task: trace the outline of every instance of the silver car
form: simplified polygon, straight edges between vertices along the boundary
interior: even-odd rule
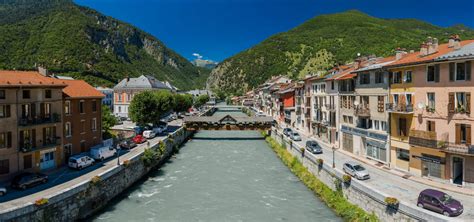
[[[300,136],[297,132],[294,132],[290,133],[290,138],[294,141],[300,141],[302,140]]]
[[[367,170],[361,165],[357,163],[353,162],[345,162],[343,166],[343,171],[351,176],[356,178],[360,180],[363,180],[370,179],[370,176]]]

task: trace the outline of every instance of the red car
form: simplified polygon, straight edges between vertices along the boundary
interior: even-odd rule
[[[141,135],[136,135],[133,139],[132,138],[133,142],[137,144],[141,144],[147,141],[147,139]]]

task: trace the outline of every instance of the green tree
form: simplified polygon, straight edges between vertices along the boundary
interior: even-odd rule
[[[158,110],[158,106],[156,98],[155,93],[151,91],[144,91],[134,96],[130,104],[129,109],[129,115],[132,121],[137,123],[138,125],[142,125],[148,123],[154,123],[158,120],[159,121],[161,113]]]
[[[157,110],[155,111],[159,112],[159,116],[161,117],[161,116],[175,108],[175,98],[171,92],[163,90],[162,90],[155,92],[155,97],[157,105]],[[161,118],[158,118],[158,121],[157,121],[153,123],[158,123],[159,119]]]
[[[209,95],[205,94],[204,95],[200,95],[196,100],[194,105],[197,107],[199,107],[203,105],[208,102],[210,98]]]
[[[104,105],[102,105],[102,123],[103,137],[105,138],[109,138],[111,137],[110,128],[115,125],[117,124],[117,120],[115,116],[113,116],[111,111],[109,107]]]
[[[191,108],[193,104],[193,99],[191,95],[187,94],[176,94],[175,97],[175,104],[174,111],[179,112],[184,112]]]

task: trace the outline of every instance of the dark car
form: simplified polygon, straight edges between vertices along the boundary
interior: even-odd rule
[[[126,141],[122,141],[119,145],[121,149],[131,149],[137,146],[137,144],[131,140],[124,140]]]
[[[41,184],[47,183],[48,179],[48,176],[44,174],[38,173],[22,173],[22,174],[15,176],[12,182],[11,186],[16,189],[19,189],[24,190],[30,187],[32,187]]]
[[[315,154],[321,154],[323,153],[322,149],[317,142],[313,140],[310,140],[306,142],[306,150],[307,150],[312,153]]]
[[[283,130],[283,134],[287,136],[289,136],[292,132],[293,131],[289,128],[284,128]]]
[[[424,189],[419,195],[417,203],[417,206],[433,211],[440,213],[446,216],[457,216],[463,213],[463,205],[458,201],[454,199],[449,195],[441,191],[436,190],[432,189]]]

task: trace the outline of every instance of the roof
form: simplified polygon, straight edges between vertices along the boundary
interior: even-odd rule
[[[95,87],[97,90],[102,91],[113,91],[113,89],[112,88],[104,87]]]
[[[117,84],[114,88],[115,89],[166,89],[170,90],[170,88],[163,83],[152,76],[146,75],[141,75],[140,77],[134,78],[125,78]]]
[[[63,89],[63,93],[66,97],[73,98],[101,98],[106,97],[102,93],[90,85],[86,82],[82,80],[62,80],[68,85]]]
[[[309,76],[309,77],[302,79],[305,81],[310,81],[323,80],[327,77],[325,76],[320,75],[317,75],[313,76]]]
[[[462,47],[458,50],[455,50],[443,55],[439,56],[436,58],[435,59],[436,61],[443,60],[460,59],[469,58],[473,58],[474,56],[474,43],[469,43]]]
[[[40,86],[45,87],[43,86],[52,87],[65,87],[66,85],[63,80],[47,77],[43,75],[36,71],[18,71],[4,70],[0,70],[0,87],[12,87],[27,86],[36,87]]]
[[[55,78],[59,79],[74,80],[74,78],[73,77],[65,76],[56,75]]]
[[[356,76],[356,74],[352,73],[355,69],[355,67],[353,66],[351,67],[346,69],[326,79],[329,80],[341,80],[348,79],[352,78]]]
[[[440,198],[438,197],[442,197],[446,194],[444,192],[432,189],[426,189],[424,190],[420,193],[426,194],[430,194],[428,195],[434,196]]]
[[[368,71],[372,70],[379,69],[392,63],[396,61],[396,57],[395,56],[391,56],[389,57],[381,58],[377,58],[375,61],[375,62],[369,64],[358,69],[353,71],[354,72],[359,72]]]
[[[385,67],[393,67],[400,66],[413,65],[421,63],[434,61],[435,58],[442,56],[451,52],[454,51],[454,47],[448,47],[448,44],[442,44],[438,46],[438,51],[435,53],[430,54],[425,56],[420,56],[420,52],[418,51],[413,53],[409,53],[404,56],[400,59],[394,62],[387,66]],[[470,44],[474,42],[474,40],[464,40],[466,41],[461,41],[460,43],[462,47],[468,44]]]

